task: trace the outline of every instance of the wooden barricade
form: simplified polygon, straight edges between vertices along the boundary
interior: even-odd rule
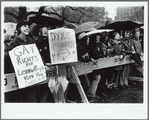
[[[122,65],[134,63],[134,62],[131,58],[130,60],[130,55],[128,55],[122,60],[119,59],[119,57],[100,58],[97,62],[98,63],[94,64],[91,62],[85,63],[83,62],[69,63],[61,65],[58,65],[59,69],[58,74],[59,72],[58,76],[65,76],[67,79],[67,72],[66,70],[68,66],[71,66],[72,71],[73,75],[73,80],[72,78],[69,82],[75,83],[78,89],[82,99],[84,103],[88,103],[88,101],[80,83],[78,76],[83,74],[90,73],[94,70],[97,69],[99,69],[111,67]],[[5,74],[4,77],[4,92],[8,92],[16,90],[18,90],[18,84],[16,78],[15,73],[10,73],[12,74]],[[48,82],[50,78],[48,76],[46,81],[36,84],[37,85],[44,84]],[[130,79],[131,80],[136,80],[143,81],[143,79],[139,79],[131,76]],[[51,67],[51,74],[53,73],[53,69]],[[143,60],[143,55],[141,58],[142,62]]]

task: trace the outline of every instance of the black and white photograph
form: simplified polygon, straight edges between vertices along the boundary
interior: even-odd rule
[[[148,115],[147,111],[148,105],[148,19],[148,2],[138,1],[125,2],[119,1],[108,2],[93,1],[79,1],[75,2],[61,1],[56,2],[52,1],[2,1],[1,4],[1,107],[1,111],[2,119],[87,119],[147,119]]]

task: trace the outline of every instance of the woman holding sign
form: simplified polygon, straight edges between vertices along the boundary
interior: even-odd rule
[[[10,51],[11,50],[17,46],[21,45],[30,44],[34,43],[34,40],[30,37],[29,36],[30,28],[29,27],[29,23],[26,21],[21,21],[17,24],[16,29],[18,32],[18,36],[16,36],[14,40],[11,42],[9,46],[6,50],[6,52]]]
[[[9,51],[18,46],[21,45],[31,44],[35,42],[34,41],[31,37],[29,37],[30,28],[29,27],[29,23],[27,21],[23,20],[21,21],[17,24],[16,29],[18,32],[18,34],[10,44],[5,51],[5,74],[12,73],[14,73],[14,70],[11,62],[10,57],[8,53]],[[6,93],[6,102],[36,102],[36,97],[35,88],[33,87],[28,87],[30,88],[22,89],[8,93]],[[9,94],[9,98],[7,99],[8,94]]]

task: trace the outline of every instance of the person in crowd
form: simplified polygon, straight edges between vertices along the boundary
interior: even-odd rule
[[[30,31],[30,33],[36,42],[38,39],[40,26],[38,25],[36,25],[34,26],[33,27]]]
[[[49,28],[51,27],[43,26],[39,29],[39,33],[37,38],[35,42],[37,47],[39,51],[43,61],[45,65],[46,66],[51,64],[50,55],[49,47],[48,34],[48,28]],[[37,91],[38,95],[37,93],[37,102],[51,102],[51,99],[47,99],[49,98],[49,95],[52,99],[52,95],[48,87],[48,83],[38,86]]]
[[[94,34],[90,36],[90,44],[89,46],[91,54],[91,57],[96,60],[100,58],[103,58],[104,56],[104,51],[102,51],[102,48],[101,35],[99,32],[98,34]],[[104,69],[99,69],[101,70],[95,70],[94,72],[96,76],[96,74],[99,75],[97,74],[101,75],[101,79],[98,85],[97,94],[101,96],[107,96],[106,93],[106,84],[105,86],[106,80],[104,79],[105,75],[104,77],[103,75],[105,71]],[[92,79],[92,76],[91,77]]]
[[[143,54],[141,42],[139,41],[141,41],[140,38],[140,29],[138,28],[134,30],[134,35],[132,41],[133,39],[134,44],[134,48],[137,53],[141,56]]]
[[[18,32],[18,34],[10,44],[5,51],[6,54],[4,58],[5,62],[4,67],[5,65],[5,74],[9,73],[13,73],[14,71],[8,52],[14,48],[20,45],[25,45],[34,43],[34,40],[32,38],[28,37],[28,35],[30,31],[28,22],[24,20],[22,20],[17,24],[16,28]],[[5,97],[7,98],[9,95],[9,99],[5,99],[7,100],[5,101],[12,102],[36,102],[36,97],[35,88],[33,87],[29,87],[29,88],[17,90],[18,91],[14,91],[7,94],[6,92],[5,96],[6,95]]]
[[[109,41],[109,34],[106,32],[102,32],[101,35],[102,46],[101,47],[103,48],[101,48],[104,53],[104,57],[111,57],[111,53],[113,50],[112,46]]]
[[[47,63],[51,63],[50,58],[49,46],[48,35],[48,28],[44,26],[45,27],[41,27],[39,31],[38,40],[35,41],[37,42],[35,42],[38,49],[43,60],[45,64]]]
[[[108,67],[110,68],[105,68],[101,69],[101,76],[102,76],[101,80],[99,84],[99,87],[97,87],[101,90],[98,90],[100,96],[101,95],[106,97],[107,95],[106,96],[107,92],[107,85],[108,81],[111,81],[113,74],[113,67]],[[103,57],[111,57],[111,52],[112,54],[113,50],[112,46],[109,41],[109,34],[106,32],[102,32],[101,35],[101,48],[100,48],[103,54],[102,58]]]
[[[90,36],[85,35],[87,34],[83,32],[84,33],[82,33],[78,36],[79,44],[77,46],[78,55],[78,59],[81,61],[87,62],[91,61],[96,62],[94,61],[100,57],[99,51],[95,44],[90,44],[89,37]],[[88,86],[88,91],[87,89],[86,94],[88,98],[88,99],[92,100],[90,99],[99,99],[99,96],[96,95],[96,91],[101,78],[100,71],[101,70],[95,70],[91,73],[90,74],[91,78],[92,76],[92,80],[90,80],[90,84]],[[86,77],[88,76],[84,76]],[[89,78],[85,78],[87,79]]]
[[[140,42],[142,47],[142,51],[144,51],[144,29],[142,28],[140,28]]]
[[[6,49],[9,49],[7,48],[9,45],[13,40],[14,36],[7,34],[5,34],[4,37],[4,42],[5,48],[4,46],[4,51],[5,53]]]
[[[144,55],[143,54],[141,43],[140,40],[141,42],[140,37],[140,29],[138,28],[137,27],[134,31],[134,36],[132,40],[133,40],[134,46],[135,51],[138,56],[138,60],[139,58],[140,60],[141,61],[140,56]],[[143,77],[143,71],[142,66],[143,66],[142,62],[140,62],[140,65],[136,64],[134,64],[136,69],[137,69],[137,71],[141,72],[141,73]]]
[[[14,38],[18,36],[18,33],[17,28],[14,32]]]
[[[28,35],[30,31],[28,22],[24,20],[23,22],[23,20],[21,21],[17,24],[16,30],[17,28],[18,33],[17,37],[12,41],[8,48],[7,50],[6,48],[6,52],[7,52],[20,45],[30,44],[34,43],[34,40],[32,38],[28,37]]]
[[[123,31],[123,37],[122,41],[125,46],[126,54],[127,55],[129,55],[135,52],[134,47],[134,45],[132,39],[129,37],[131,37],[130,34],[131,36],[131,31],[130,30],[127,30]],[[130,75],[132,69],[132,65],[130,64],[126,65],[124,65],[122,75],[123,83],[123,87],[128,88],[126,87],[130,87],[128,84],[129,75]]]
[[[116,56],[120,59],[118,60],[124,60],[122,59],[126,56],[125,47],[125,46],[122,42],[120,38],[120,34],[118,32],[114,32],[112,37],[113,41],[115,44],[113,45],[113,49],[112,56]],[[112,74],[114,74],[112,82],[114,83],[113,88],[117,91],[119,91],[118,87],[119,88],[121,88],[119,89],[123,88],[123,84],[122,83],[123,81],[121,77],[122,71],[122,66],[116,66],[118,67],[114,67],[114,73]]]

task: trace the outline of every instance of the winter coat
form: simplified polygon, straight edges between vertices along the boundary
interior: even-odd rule
[[[125,46],[126,52],[126,54],[131,54],[134,50],[134,44],[132,40],[132,39],[127,40],[124,38],[123,37],[122,42]]]
[[[50,56],[49,44],[48,39],[44,40],[41,40],[40,36],[38,41],[36,41],[36,45],[39,51],[44,63],[51,63]]]
[[[122,55],[125,56],[126,55],[125,51],[125,47],[124,43],[120,42],[119,43],[114,45],[113,48],[112,56],[118,55]]]
[[[18,36],[16,37],[15,38],[5,50],[4,63],[4,73],[6,74],[10,73],[14,73],[14,69],[9,55],[8,52],[12,50],[14,48],[20,45],[33,44],[34,42],[34,41],[31,37],[27,37],[27,39],[24,43],[24,40],[23,40]]]
[[[77,48],[77,50],[78,60],[82,62],[87,62],[91,61],[90,54],[90,52],[88,46],[86,46],[86,47],[81,45],[81,44],[78,43]]]
[[[15,38],[10,44],[5,51],[6,52],[8,52],[14,48],[20,45],[33,44],[34,42],[34,41],[31,37],[27,36],[25,43],[24,40],[23,40],[18,36],[16,37]]]
[[[93,43],[89,43],[89,50],[91,55],[91,59],[92,58],[96,60],[100,58],[104,57],[104,54],[101,49],[101,45],[99,44]]]
[[[101,49],[104,53],[104,57],[108,57],[107,56],[111,57],[111,52],[113,52],[113,49],[111,44],[109,43],[111,42],[104,43],[104,41],[101,45]]]
[[[135,51],[140,54],[142,53],[142,46],[140,40],[136,38],[131,39],[133,40],[134,46]]]

